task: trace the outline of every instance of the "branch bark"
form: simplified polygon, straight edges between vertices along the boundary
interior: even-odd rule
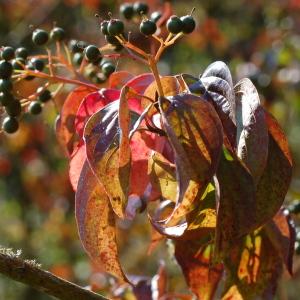
[[[34,261],[28,261],[20,259],[18,253],[16,254],[8,249],[1,249],[0,256],[0,273],[16,281],[18,281],[28,285],[40,291],[57,298],[63,300],[109,300],[102,296],[56,276],[49,272],[41,269]]]

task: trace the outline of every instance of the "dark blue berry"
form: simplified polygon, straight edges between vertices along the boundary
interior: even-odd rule
[[[4,48],[1,53],[2,60],[3,59],[5,60],[8,61],[14,58],[15,53],[13,48],[11,47],[4,47]]]
[[[30,113],[34,115],[40,114],[42,111],[42,106],[40,102],[38,101],[32,101],[28,107],[29,114]]]
[[[32,35],[32,39],[33,43],[39,46],[45,45],[48,41],[49,37],[48,31],[47,33],[45,30],[40,29],[36,29],[33,33]]]
[[[13,117],[12,117],[9,116],[4,119],[2,124],[2,128],[5,132],[10,134],[14,133],[18,130],[19,126],[18,120]]]

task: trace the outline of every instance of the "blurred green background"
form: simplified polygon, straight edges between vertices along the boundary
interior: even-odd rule
[[[300,198],[300,0],[294,0],[207,0],[187,1],[173,1],[173,10],[179,15],[184,15],[190,12],[192,6],[196,7],[195,15],[198,25],[196,32],[183,38],[163,56],[159,68],[162,74],[188,73],[197,77],[212,61],[223,60],[229,65],[235,82],[246,76],[253,80],[261,96],[261,100],[266,108],[274,114],[286,132],[293,155],[295,168],[292,183],[286,199],[288,203]],[[106,285],[107,278],[95,272],[82,248],[78,238],[74,215],[74,195],[68,181],[67,162],[56,140],[54,130],[55,108],[49,104],[42,117],[25,119],[19,132],[12,137],[2,135],[0,141],[0,242],[1,246],[22,249],[24,257],[36,259],[43,267],[65,278],[76,282],[84,286],[89,284]],[[66,30],[68,37],[86,41],[100,46],[105,44],[99,30],[99,20],[94,17],[95,13],[105,18],[110,10],[117,17],[120,1],[98,0],[53,0],[9,1],[1,0],[0,5],[0,46],[25,46],[33,53],[43,51],[32,46],[30,25],[50,30],[54,22]],[[170,259],[165,248],[159,247],[152,258],[144,256],[150,238],[149,227],[144,225],[145,215],[141,215],[129,230],[127,224],[121,224],[121,231],[130,231],[122,241],[121,261],[125,264],[125,270],[136,275],[154,275],[158,267],[159,258],[167,260],[168,270],[172,277],[171,284],[178,290],[184,289],[185,285],[180,277],[180,272],[174,261]],[[0,299],[13,300],[51,299],[50,298],[0,275]],[[300,291],[300,261],[295,256],[295,276],[292,280],[285,275],[280,285],[277,298],[283,300],[298,300]],[[148,1],[152,11],[163,9],[162,1]],[[140,67],[132,63],[131,70],[136,74],[142,71]],[[138,38],[137,25],[130,28]],[[117,68],[127,65],[120,62]]]

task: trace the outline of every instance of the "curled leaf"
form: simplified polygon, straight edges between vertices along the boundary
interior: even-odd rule
[[[246,164],[252,175],[256,184],[259,180],[265,168],[268,155],[268,131],[263,107],[260,105],[260,101],[258,93],[252,82],[248,79],[244,77],[235,87],[236,100],[237,132],[237,156]]]
[[[160,99],[160,108],[162,115],[163,125],[167,133],[169,141],[173,149],[175,155],[176,175],[179,185],[175,209],[171,217],[174,218],[179,218],[185,215],[193,209],[192,205],[196,199],[200,199],[208,183],[211,179],[216,170],[223,143],[222,126],[219,118],[212,105],[200,97],[188,94],[180,94],[173,97]]]
[[[231,73],[228,67],[224,62],[220,61],[216,61],[216,62],[211,63],[205,70],[201,76],[201,78],[209,77],[211,76],[223,79],[224,80],[232,87],[233,87],[233,85]]]
[[[152,185],[160,194],[164,199],[172,200],[174,202],[176,201],[177,189],[178,184],[177,184],[175,171],[175,167],[168,162],[160,153],[154,152],[151,156],[149,160],[149,170],[150,178]]]
[[[223,127],[224,131],[224,141],[227,146],[232,148],[230,149],[235,149],[236,137],[236,129],[235,125],[236,121],[236,107],[231,74],[229,69],[225,63],[220,61],[216,61],[208,66],[200,78],[198,85],[198,90],[200,90],[203,97],[212,103],[216,110],[222,122]],[[195,85],[194,89],[197,87]]]

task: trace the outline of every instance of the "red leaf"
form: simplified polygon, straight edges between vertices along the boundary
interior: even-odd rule
[[[152,73],[147,73],[139,75],[128,81],[126,85],[134,89],[136,93],[141,94],[143,94],[147,87],[154,81],[154,77]]]
[[[80,137],[82,137],[85,124],[89,117],[95,113],[95,112],[103,107],[108,104],[118,99],[120,95],[120,91],[112,89],[101,89],[100,91],[92,93],[85,97],[78,109],[75,120],[75,124],[76,130]]]
[[[139,132],[135,132],[130,142],[130,146],[132,154],[132,168],[130,180],[130,194],[136,194],[142,197],[147,187],[150,182],[150,178],[148,172],[148,161],[152,152],[152,149],[156,149],[156,140],[158,137],[157,135],[148,133],[143,131]]]
[[[72,187],[74,191],[76,191],[78,183],[82,168],[86,159],[86,155],[85,146],[82,142],[73,153],[70,159],[69,168],[69,176]]]
[[[56,133],[59,141],[65,150],[68,155],[72,154],[75,147],[79,140],[77,135],[76,135],[74,122],[77,111],[81,103],[86,96],[95,90],[85,87],[78,87],[70,93],[65,101],[60,114],[60,118],[59,125],[56,129],[57,129]]]
[[[133,78],[133,75],[130,73],[126,71],[116,71],[118,72],[114,72],[110,75],[108,84],[108,88],[113,89],[120,89],[129,81]]]
[[[115,217],[110,205],[109,200],[103,188],[99,183],[90,168],[88,163],[86,161],[81,173],[75,200],[76,220],[81,241],[85,249],[95,264],[100,267],[105,269],[105,271],[110,273],[122,280],[127,281],[127,279],[123,272],[119,262],[116,240]]]
[[[76,131],[81,139],[78,146],[74,149],[72,155],[70,159],[69,173],[70,181],[75,192],[76,189],[81,170],[83,166],[86,156],[85,146],[82,140],[83,131],[85,124],[89,117],[93,114],[98,110],[106,105],[119,98],[120,91],[109,89],[103,89],[101,90],[90,94],[84,98],[79,107],[76,115],[75,122]]]

